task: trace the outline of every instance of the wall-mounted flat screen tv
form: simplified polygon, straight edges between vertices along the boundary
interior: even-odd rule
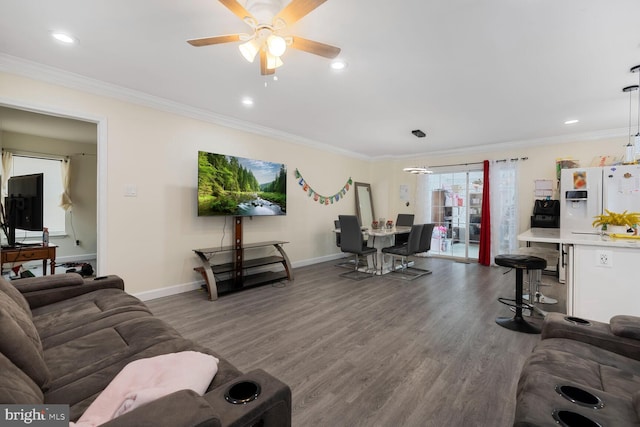
[[[241,216],[286,215],[286,166],[283,164],[207,152],[198,151],[198,216],[213,216],[218,215]]]

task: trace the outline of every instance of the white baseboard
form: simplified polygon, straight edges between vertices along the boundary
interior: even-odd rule
[[[67,263],[84,261],[87,262],[93,262],[95,267],[95,261],[98,256],[94,253],[90,253],[88,254],[84,254],[65,256],[60,257],[56,257],[56,265]]]
[[[151,300],[159,298],[173,295],[187,292],[198,289],[205,283],[204,280],[188,283],[175,285],[163,288],[156,289],[133,294],[136,297],[143,301]]]
[[[316,258],[313,258],[292,263],[292,267],[295,268],[307,266],[319,263],[340,259],[348,256],[350,256],[344,253],[340,252],[338,253],[324,256]]]
[[[204,280],[200,280],[198,281],[175,285],[163,288],[140,292],[133,295],[142,300],[145,301],[187,292],[198,289],[205,284]],[[345,257],[344,252],[300,261],[292,263],[292,268],[297,268],[324,262],[340,259]],[[268,270],[266,267],[264,271]]]

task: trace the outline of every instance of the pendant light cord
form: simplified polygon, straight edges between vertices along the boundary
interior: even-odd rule
[[[636,136],[640,136],[640,70],[637,70],[639,78],[638,81],[639,82],[638,87],[638,115],[637,132]]]
[[[628,140],[629,138],[628,145],[632,144],[631,143],[632,137],[631,133],[632,125],[632,90],[630,90],[629,93],[629,133]]]

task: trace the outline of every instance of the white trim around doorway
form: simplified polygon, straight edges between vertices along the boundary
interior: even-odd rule
[[[105,117],[92,115],[80,112],[67,110],[56,107],[25,102],[0,96],[0,106],[69,119],[78,120],[94,123],[97,125],[97,215],[97,222],[96,275],[103,275],[108,271],[107,248],[107,223],[106,218],[107,204],[107,118]]]

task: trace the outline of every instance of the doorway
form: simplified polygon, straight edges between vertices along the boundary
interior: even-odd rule
[[[433,255],[466,260],[478,260],[482,206],[483,172],[481,169],[463,171],[435,173],[429,177],[428,191],[431,210],[431,220],[435,225],[431,245],[431,251]]]
[[[105,140],[101,134],[102,120],[89,117],[74,117],[55,111],[48,111],[29,105],[19,105],[3,102],[0,98],[0,141],[3,149],[13,154],[13,160],[25,158],[37,161],[41,159],[61,161],[66,158],[71,165],[71,198],[74,204],[73,209],[65,213],[58,227],[52,227],[52,218],[46,216],[48,226],[51,232],[51,243],[57,246],[56,261],[60,268],[55,272],[64,272],[65,264],[74,264],[78,261],[90,261],[96,271],[100,270],[104,255],[100,253],[104,242],[99,242],[99,232],[101,220],[100,210],[104,208],[98,190],[102,185],[97,159],[100,148],[99,140]],[[59,196],[54,194],[53,206],[58,208]],[[27,173],[16,168],[13,175]],[[53,173],[46,176],[54,177]]]

